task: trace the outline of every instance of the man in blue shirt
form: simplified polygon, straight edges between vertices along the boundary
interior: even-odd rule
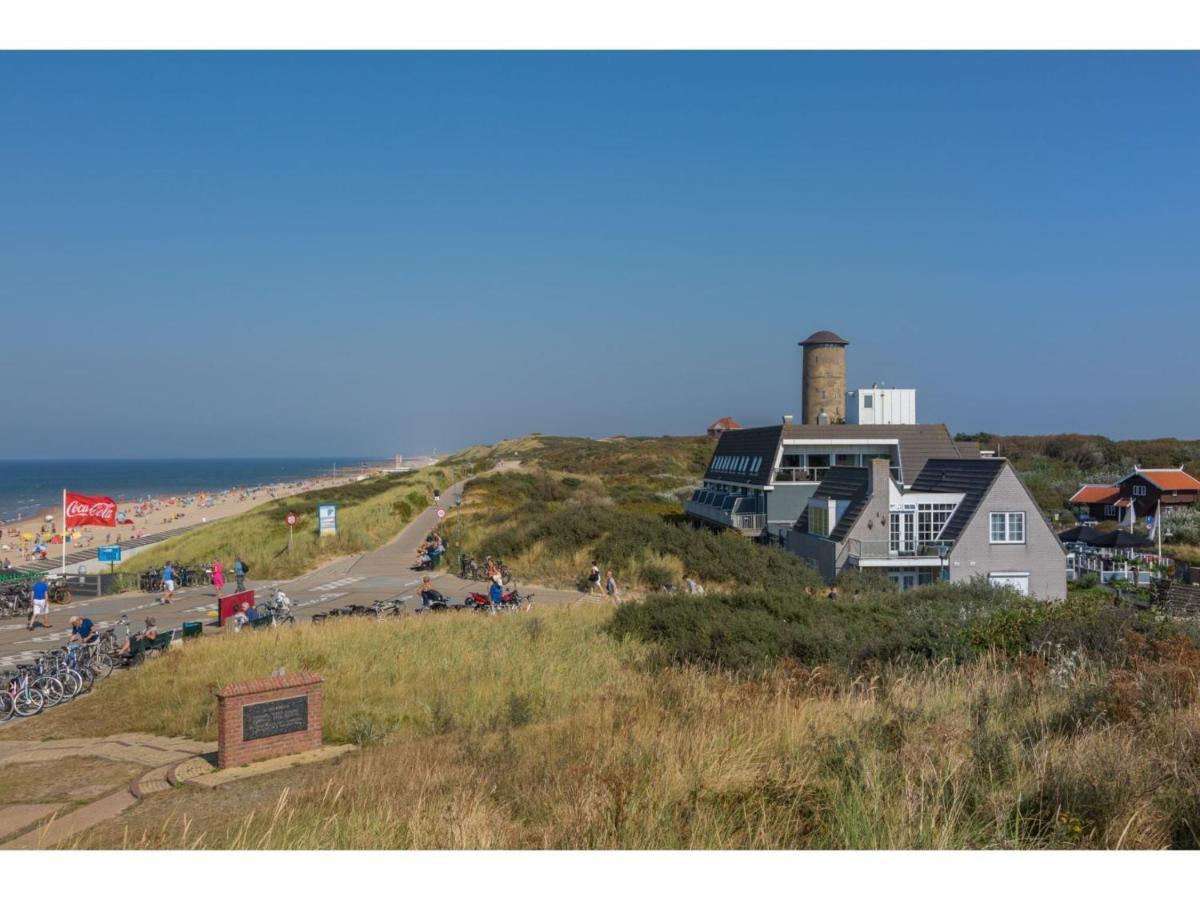
[[[164,566],[162,573],[162,585],[165,592],[160,599],[161,603],[166,604],[170,603],[176,588],[174,568],[169,560]]]
[[[89,644],[94,642],[98,637],[98,633],[95,631],[94,624],[91,619],[75,616],[70,619],[71,631],[71,642],[79,642],[83,644]]]
[[[43,618],[42,627],[49,627],[48,618],[48,586],[43,575],[39,576],[32,589],[31,595],[32,607],[28,630],[32,631],[36,624],[36,620],[39,615]]]

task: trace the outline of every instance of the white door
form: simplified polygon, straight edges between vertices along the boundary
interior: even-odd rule
[[[1029,596],[1029,573],[998,572],[996,573],[989,573],[989,580],[992,585],[1000,587],[1009,587],[1014,589],[1023,595]]]

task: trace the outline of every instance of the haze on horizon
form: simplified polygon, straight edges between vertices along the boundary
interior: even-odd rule
[[[695,434],[723,414],[752,426],[800,412],[800,339],[826,327],[848,339],[848,386],[916,387],[920,421],[1005,434],[1079,431],[1118,437],[1200,437],[1193,336],[1200,330],[1200,188],[1199,54],[889,54],[0,53],[0,112],[7,129],[0,147],[0,325],[5,335],[4,457],[385,456],[445,450],[522,434]]]

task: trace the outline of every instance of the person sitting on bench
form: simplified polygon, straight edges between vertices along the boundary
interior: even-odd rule
[[[440,592],[433,588],[430,576],[424,576],[421,587],[420,594],[423,606],[427,607],[434,603],[445,603],[445,598]]]
[[[117,651],[118,657],[127,658],[133,655],[134,641],[140,642],[143,653],[146,645],[158,638],[158,630],[154,619],[147,617],[145,621],[145,627],[140,635],[127,637],[124,643]]]

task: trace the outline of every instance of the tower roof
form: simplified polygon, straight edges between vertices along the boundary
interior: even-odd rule
[[[799,344],[800,346],[824,344],[834,344],[844,346],[850,343],[829,330],[822,330],[812,334],[806,339]]]

